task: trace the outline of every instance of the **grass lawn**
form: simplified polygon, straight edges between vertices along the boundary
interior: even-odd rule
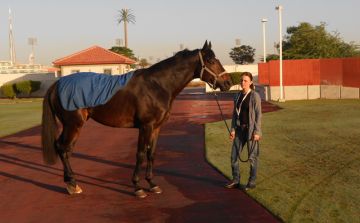
[[[0,137],[21,131],[32,127],[41,124],[42,108],[42,104],[43,100],[38,98],[26,98],[28,99],[4,100],[0,100]]]
[[[260,140],[260,149],[257,188],[246,192],[276,216],[286,222],[360,222],[360,100],[310,100],[306,101],[291,101],[283,103],[272,103],[285,109],[279,111],[263,114],[262,125],[263,136]],[[218,122],[206,124],[205,128],[206,158],[210,163],[231,180],[230,153],[232,143],[224,123]],[[241,184],[246,185],[249,175],[249,163],[241,163]],[[241,155],[244,161],[247,156],[245,151]]]

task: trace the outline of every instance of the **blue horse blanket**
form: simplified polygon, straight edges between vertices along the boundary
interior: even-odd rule
[[[108,75],[101,73],[84,72],[71,74],[72,75],[65,76],[59,79],[58,93],[60,98],[61,103],[64,109],[68,111],[71,111],[83,108],[88,108],[93,107],[107,103],[115,93],[126,85],[129,81],[133,75],[135,71],[134,71],[121,75]]]

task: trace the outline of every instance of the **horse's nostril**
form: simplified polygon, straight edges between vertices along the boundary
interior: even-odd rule
[[[231,85],[230,81],[226,80],[228,81],[225,81],[225,85],[226,87],[230,87]]]

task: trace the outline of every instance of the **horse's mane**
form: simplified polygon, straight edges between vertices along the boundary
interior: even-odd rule
[[[174,56],[170,57],[159,62],[146,69],[142,69],[145,71],[152,73],[157,72],[161,72],[165,70],[173,68],[176,65],[181,65],[181,63],[179,63],[180,60],[184,62],[188,61],[189,60],[193,58],[191,56],[199,49],[191,51],[187,49],[186,49],[176,53]]]

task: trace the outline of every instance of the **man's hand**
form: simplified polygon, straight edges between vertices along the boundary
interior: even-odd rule
[[[234,140],[235,136],[235,131],[232,131],[230,135],[230,139],[233,140]]]
[[[253,140],[257,141],[257,139],[258,141],[260,137],[258,136],[260,135],[253,135]]]

